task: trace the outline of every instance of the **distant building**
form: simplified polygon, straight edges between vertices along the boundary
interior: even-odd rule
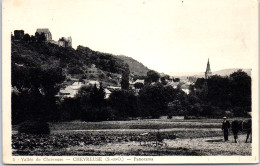
[[[67,38],[63,37],[58,40],[58,45],[61,47],[72,47],[72,38],[70,37]]]
[[[111,91],[120,90],[121,90],[121,87],[119,86],[108,86],[107,89]]]
[[[188,89],[180,89],[187,94],[191,93],[190,92],[190,90]]]
[[[206,67],[205,78],[208,79],[211,75],[212,77],[212,73],[210,67],[209,59],[208,58],[207,69]]]
[[[73,84],[68,86],[64,89],[61,89],[58,94],[57,97],[66,98],[74,98],[77,94],[79,90],[84,84],[81,82],[74,82]]]
[[[170,82],[167,84],[171,86],[175,89],[176,89],[179,83],[180,82],[172,82],[174,81]]]
[[[58,41],[51,40],[48,42],[54,44],[58,45]]]
[[[36,30],[36,34],[38,32],[40,34],[44,33],[45,37],[46,37],[46,41],[51,41],[52,40],[52,36],[51,33],[48,28],[39,28]]]
[[[131,79],[129,82],[129,87],[130,89],[134,89],[134,83]]]
[[[132,84],[140,83],[144,84],[144,79],[138,79]]]
[[[84,84],[88,86],[95,86],[95,84],[97,88],[100,88],[100,82],[94,80],[90,80],[84,79]]]
[[[111,91],[107,89],[104,89],[105,93],[105,99],[108,99],[111,93]]]
[[[15,40],[19,40],[23,39],[24,35],[24,30],[15,30],[14,33],[14,38]]]

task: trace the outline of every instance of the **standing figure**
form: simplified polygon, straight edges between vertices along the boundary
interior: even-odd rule
[[[224,132],[224,140],[227,141],[228,141],[228,131],[230,127],[230,123],[225,116],[224,118],[223,116],[224,121],[223,119],[222,125],[222,129]]]

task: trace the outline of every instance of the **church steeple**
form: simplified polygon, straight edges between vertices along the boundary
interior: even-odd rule
[[[212,74],[210,67],[209,58],[208,61],[207,66],[205,74],[205,78],[208,79]]]

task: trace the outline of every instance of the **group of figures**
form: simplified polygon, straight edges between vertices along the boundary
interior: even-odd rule
[[[247,143],[250,135],[252,131],[252,124],[251,119],[245,120],[236,120],[232,121],[231,125],[230,124],[230,123],[225,116],[224,119],[222,123],[222,129],[224,133],[224,140],[227,141],[228,141],[228,132],[230,128],[231,127],[232,132],[234,136],[235,143],[237,143],[238,136],[238,132],[241,131],[241,132],[244,131],[247,133],[246,140],[245,142]]]

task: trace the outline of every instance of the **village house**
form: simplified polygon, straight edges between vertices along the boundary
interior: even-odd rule
[[[144,84],[144,79],[138,79],[133,83],[135,84],[136,83],[140,83]]]
[[[110,91],[106,88],[104,89],[105,93],[105,99],[108,99],[111,93],[111,91]]]
[[[74,98],[77,94],[79,90],[84,84],[81,82],[74,82],[73,84],[68,86],[64,89],[61,89],[58,94],[57,97],[66,98]]]
[[[120,90],[121,90],[121,87],[119,86],[108,86],[107,89],[111,91]]]
[[[81,87],[86,86],[95,86],[95,84],[97,88],[100,88],[100,84],[99,82],[94,80],[90,80],[84,79],[83,82],[79,82],[77,81],[72,84],[73,85],[68,85],[63,89],[61,89],[56,97],[65,98],[72,98],[76,97],[77,94]],[[109,96],[111,92],[109,91],[107,91],[108,94],[107,95]]]
[[[134,82],[133,81],[129,81],[129,88],[131,89],[135,89],[134,84]]]
[[[84,79],[83,80],[84,85],[89,86],[95,86],[95,84],[97,88],[100,88],[100,82],[94,80],[90,80]]]

